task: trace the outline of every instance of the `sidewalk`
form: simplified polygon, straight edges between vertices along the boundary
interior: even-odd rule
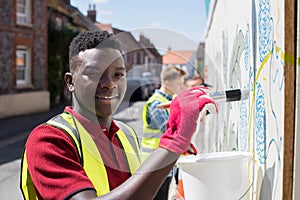
[[[19,188],[20,173],[20,159],[4,164],[0,166],[0,189],[1,199],[6,200],[19,200],[23,199],[21,192]]]

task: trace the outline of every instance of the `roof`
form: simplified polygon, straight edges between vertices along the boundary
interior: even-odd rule
[[[75,25],[79,26],[84,27],[89,30],[95,30],[96,28],[92,21],[91,21],[85,16],[75,7],[69,4],[62,0],[48,0],[48,8],[50,8],[70,18]]]
[[[190,50],[176,51],[172,50],[168,50],[168,51],[163,57],[163,64],[187,64],[191,58],[194,53],[194,51]]]
[[[138,43],[134,37],[130,32],[122,30],[115,28],[113,28],[113,33],[118,37],[122,44],[123,51],[126,53],[137,50],[142,50],[142,48],[139,43]]]
[[[107,24],[105,24],[98,22],[96,22],[94,23],[96,27],[103,31],[107,31],[107,32],[115,34],[119,39],[121,42],[122,46],[122,50],[126,53],[133,51],[142,49],[140,45],[136,40],[132,34],[130,32],[119,29],[113,27],[111,23]]]
[[[108,23],[110,24],[104,24],[99,22],[95,22],[95,25],[101,30],[106,31],[110,33],[114,32],[113,31],[112,24]]]
[[[153,57],[156,57],[161,58],[162,57],[158,51],[157,51],[156,47],[152,44],[148,38],[143,35],[140,35],[139,44],[140,42],[141,47],[145,49],[146,50],[148,54],[152,54]]]

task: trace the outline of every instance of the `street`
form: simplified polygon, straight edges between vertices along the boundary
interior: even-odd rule
[[[24,145],[28,135],[33,128],[39,124],[45,122],[53,116],[62,111],[66,104],[58,104],[60,105],[53,106],[49,112],[43,113],[39,113],[14,117],[2,119],[0,121],[1,132],[0,135],[0,165],[14,160],[19,159],[22,153]]]
[[[0,137],[0,187],[1,199],[17,200],[22,199],[22,196],[19,188],[20,168],[20,157],[22,153],[25,142],[30,131],[33,128],[37,125],[45,121],[51,117],[62,111],[64,105],[60,105],[52,109],[47,113],[34,114],[29,116],[24,116],[7,119],[0,120],[0,124],[2,129]],[[143,109],[144,101],[139,101],[131,104],[124,102],[121,104],[114,117],[114,119],[122,121],[134,128],[139,136],[142,134],[142,121],[141,117]]]

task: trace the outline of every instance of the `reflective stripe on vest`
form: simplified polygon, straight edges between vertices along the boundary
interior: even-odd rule
[[[58,115],[45,123],[58,128],[65,132],[70,137],[76,148],[81,161],[81,164],[96,190],[98,196],[102,196],[110,191],[107,173],[100,154],[92,138],[89,134],[84,128],[71,114],[67,113],[63,113]],[[131,174],[133,174],[139,167],[141,162],[139,157],[140,153],[139,149],[139,145],[136,134],[132,128],[125,124],[121,122],[115,121],[120,129],[117,133],[120,142],[126,156],[127,163]],[[21,183],[21,187],[23,195],[25,199],[37,199],[35,190],[28,169],[26,158],[26,151],[25,149],[22,160]]]
[[[150,98],[146,103],[143,109],[142,120],[143,118],[143,132],[144,134],[142,140],[142,145],[143,159],[141,160],[145,160],[145,158],[149,156],[151,152],[152,152],[157,148],[159,144],[160,138],[163,133],[160,129],[153,129],[149,127],[149,124],[147,120],[147,116],[149,111],[149,106],[152,102],[156,101],[160,101],[161,103],[170,101],[168,99],[159,93],[154,93],[154,95],[150,97]],[[169,112],[169,109],[167,109],[167,112]]]
[[[20,182],[20,186],[23,196],[25,200],[37,200],[38,198],[35,191],[34,185],[33,183],[27,167],[26,151],[25,150],[22,156],[21,163],[21,169]]]

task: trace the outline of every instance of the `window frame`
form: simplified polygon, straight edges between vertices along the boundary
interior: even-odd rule
[[[27,25],[31,26],[32,24],[32,11],[31,0],[24,0],[25,5],[23,4],[19,4],[18,0],[16,0],[16,23],[19,25]],[[24,12],[19,12],[18,6],[19,7],[24,7],[21,9],[24,9]]]
[[[19,45],[16,47],[15,56],[16,56],[15,60],[16,64],[16,68],[15,73],[16,71],[15,78],[16,76],[15,80],[16,86],[17,88],[32,87],[32,81],[31,77],[32,67],[32,59],[31,54],[32,56],[31,50],[32,49],[28,47],[23,45]],[[20,69],[18,69],[18,52],[22,53],[25,57],[24,68],[24,79],[19,79],[18,76]]]

